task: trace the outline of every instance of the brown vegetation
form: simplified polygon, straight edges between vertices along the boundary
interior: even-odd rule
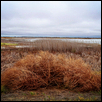
[[[68,58],[65,54],[58,54],[58,55],[51,53],[47,51],[38,51],[40,52],[36,54],[32,54],[28,55],[22,59],[15,63],[15,64],[12,68],[8,68],[1,73],[1,85],[3,85],[10,89],[15,90],[19,89],[24,90],[31,90],[43,87],[55,86],[59,87],[57,88],[63,87],[77,91],[83,91],[81,92],[88,91],[97,91],[101,89],[101,75],[100,73],[96,73],[93,71],[92,71],[90,66],[81,59]],[[55,50],[57,46],[57,50],[60,49],[59,45],[56,45]],[[50,46],[46,45],[44,50]],[[63,47],[63,44],[62,47],[65,48],[67,47]]]
[[[99,44],[93,44],[89,43],[91,44],[84,43],[80,43],[67,41],[59,40],[54,40],[48,39],[50,40],[44,39],[42,40],[37,40],[34,42],[33,42],[29,44],[34,44],[35,46],[33,47],[37,46],[35,47],[38,48],[41,50],[47,50],[52,51],[50,50],[58,51],[62,51],[63,52],[73,50],[73,48],[76,50],[78,50],[82,48],[84,48],[88,46],[91,46],[87,48],[89,48],[93,46],[95,47]]]

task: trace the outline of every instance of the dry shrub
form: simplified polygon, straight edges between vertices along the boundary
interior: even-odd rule
[[[70,89],[74,89],[76,91],[95,91],[100,90],[101,86],[101,74],[99,73],[97,73],[91,70],[91,68],[88,64],[84,63],[85,62],[81,59],[73,60],[75,59],[67,59],[68,61],[68,67],[66,67],[65,75],[64,80],[65,87],[69,88]]]
[[[35,74],[37,73],[32,73],[32,72],[23,68],[19,68],[13,67],[15,68],[9,68],[6,70],[1,74],[2,78],[2,84],[8,88],[13,90],[20,89],[24,90],[28,89],[31,90],[29,89],[33,90],[31,89],[36,89],[40,87],[44,84],[43,79],[42,81],[38,79],[41,77]]]
[[[100,90],[101,86],[101,74],[95,74],[90,68],[90,66],[83,62],[82,59],[78,59],[68,58],[64,55],[66,54],[60,54],[56,55],[48,52],[49,51],[39,51],[39,53],[35,55],[31,54],[18,61],[14,66],[13,68],[9,68],[2,72],[1,77],[1,84],[13,90],[19,89],[26,90],[30,90],[37,89],[42,87],[57,86],[60,88],[60,87],[64,87],[64,86],[69,89],[74,89],[77,91],[89,91]]]

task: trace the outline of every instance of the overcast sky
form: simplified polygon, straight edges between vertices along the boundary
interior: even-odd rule
[[[83,36],[100,35],[101,37],[101,1],[1,1],[1,34],[2,36],[6,34],[12,35],[13,36],[14,35],[27,36],[25,35],[32,36],[36,35],[41,36]]]

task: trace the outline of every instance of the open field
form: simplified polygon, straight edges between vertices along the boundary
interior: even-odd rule
[[[18,45],[16,46],[24,46],[26,47],[7,46],[6,45],[4,49],[1,49],[1,81],[2,87],[1,100],[13,100],[11,101],[18,100],[40,100],[44,101],[48,100],[52,100],[59,101],[57,100],[65,101],[72,100],[70,101],[76,100],[76,101],[80,100],[84,101],[84,100],[88,101],[89,100],[100,101],[101,99],[101,45],[97,44],[80,43],[70,42],[65,42],[57,40],[50,40],[46,39],[36,40],[33,42],[25,41],[24,38],[19,40],[14,40],[13,38],[9,40],[1,39],[2,44],[3,43],[13,43]]]

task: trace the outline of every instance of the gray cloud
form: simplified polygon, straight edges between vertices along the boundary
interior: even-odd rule
[[[80,35],[80,36],[84,34],[85,35],[98,35],[96,34],[101,35],[101,1],[1,1],[1,34],[7,33],[18,34],[35,34],[46,35],[50,34],[55,35],[56,33],[56,37],[58,35],[76,35],[74,36]]]

